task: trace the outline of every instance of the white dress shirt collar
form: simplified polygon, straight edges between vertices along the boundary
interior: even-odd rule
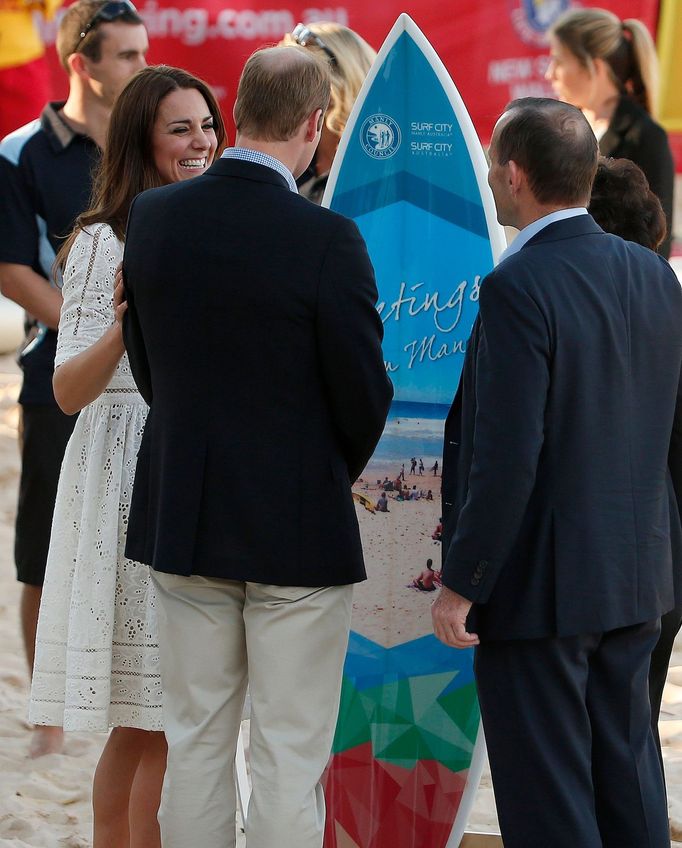
[[[568,219],[582,215],[588,215],[587,209],[583,207],[574,207],[553,212],[534,221],[522,229],[511,244],[503,251],[498,260],[498,264],[509,257],[521,250],[529,240],[547,226],[555,222]]]

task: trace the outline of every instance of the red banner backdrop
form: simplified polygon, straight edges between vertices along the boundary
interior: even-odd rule
[[[577,3],[572,0],[415,0],[339,0],[339,5],[317,6],[290,0],[277,9],[276,3],[253,0],[215,0],[144,0],[138,8],[148,27],[151,43],[149,62],[179,65],[206,79],[215,88],[226,117],[230,117],[239,73],[245,60],[254,49],[266,43],[275,43],[300,21],[335,20],[355,29],[377,50],[400,12],[409,12],[438,52],[460,90],[483,142],[488,140],[494,121],[509,100],[519,96],[552,94],[543,79],[547,53],[545,31],[560,12],[577,5],[607,7],[623,18],[640,17],[655,35],[659,0],[603,0]],[[65,92],[65,78],[51,50],[55,97]],[[54,42],[55,24],[45,28],[46,41]]]

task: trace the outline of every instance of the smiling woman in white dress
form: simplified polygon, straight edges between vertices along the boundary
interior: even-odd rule
[[[105,150],[95,184],[92,208],[79,217],[75,231],[57,258],[65,275],[53,390],[60,406],[68,415],[82,410],[66,451],[59,484],[36,642],[36,653],[29,716],[33,724],[62,725],[65,730],[112,730],[100,759],[93,784],[94,848],[154,848],[161,845],[156,818],[165,763],[155,603],[147,566],[126,559],[123,552],[137,455],[148,410],[134,383],[123,344],[120,320],[125,304],[115,311],[113,300],[115,273],[122,258],[125,224],[132,199],[143,190],[193,177],[204,172],[224,145],[225,133],[217,102],[205,83],[178,69],[158,65],[139,72],[124,89],[113,110]]]

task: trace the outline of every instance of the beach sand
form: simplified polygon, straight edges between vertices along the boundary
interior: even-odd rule
[[[396,492],[387,492],[389,513],[369,511],[356,503],[356,513],[359,521],[368,576],[368,580],[357,586],[354,593],[352,628],[385,647],[414,640],[432,633],[430,611],[434,593],[407,588],[425,568],[427,559],[432,559],[434,568],[440,571],[441,543],[431,538],[440,520],[440,476],[434,477],[432,472],[425,471],[423,476],[406,474],[404,483],[411,491],[415,485],[418,491],[432,492],[433,500],[426,499],[398,501]],[[376,483],[388,476],[384,466],[369,466],[352,490],[367,497],[375,505],[383,488]],[[393,476],[401,469],[399,462]]]
[[[0,357],[0,578],[0,842],[2,848],[87,848],[91,843],[90,787],[93,771],[105,739],[104,734],[67,734],[64,753],[32,760],[27,757],[32,732],[25,719],[28,683],[19,631],[18,612],[20,588],[15,579],[12,551],[14,519],[19,467],[16,438],[17,410],[15,402],[19,387],[19,373],[10,356]],[[388,613],[380,627],[367,584],[358,588],[354,608],[355,622],[362,622],[367,633],[384,645],[410,640],[429,633],[431,594],[408,589],[407,584],[422,570],[428,557],[439,567],[440,547],[431,537],[439,517],[438,501],[389,502],[390,514],[372,514],[361,507],[357,509],[372,566],[370,581],[383,587]],[[668,783],[671,820],[674,834],[682,842],[682,638],[678,640],[665,692],[661,726]],[[470,820],[470,830],[496,832],[497,824],[489,773],[486,769]],[[422,478],[407,476],[406,483],[437,492],[432,475],[427,471]],[[402,552],[399,560],[408,564],[395,569],[387,552],[398,547]],[[375,500],[379,490],[362,484],[354,488]],[[369,474],[364,479],[374,482],[385,474]],[[237,846],[243,847],[243,836]]]

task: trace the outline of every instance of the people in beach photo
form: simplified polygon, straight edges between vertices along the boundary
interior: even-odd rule
[[[410,588],[415,588],[427,592],[435,591],[440,584],[440,573],[433,568],[433,559],[428,558],[424,570],[410,583]]]

